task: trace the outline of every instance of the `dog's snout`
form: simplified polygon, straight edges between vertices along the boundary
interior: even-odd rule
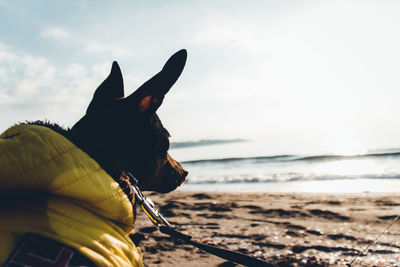
[[[185,182],[188,172],[175,160],[168,154],[167,155],[167,156],[165,164],[163,167],[162,174],[162,179],[161,183],[157,185],[157,187],[155,191],[163,193],[171,192],[172,191]]]

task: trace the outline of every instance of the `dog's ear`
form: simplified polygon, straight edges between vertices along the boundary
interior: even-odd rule
[[[129,109],[133,109],[141,114],[152,114],[159,108],[162,103],[163,99],[165,95],[177,80],[182,72],[186,62],[187,54],[186,50],[182,49],[174,54],[166,63],[161,71],[154,76],[140,87],[137,90],[124,100],[127,105],[129,105]]]
[[[106,105],[111,102],[115,99],[124,97],[124,88],[122,74],[118,64],[115,60],[112,65],[111,71],[109,75],[96,90],[94,94],[93,98],[87,109],[87,113],[95,112],[98,109]]]

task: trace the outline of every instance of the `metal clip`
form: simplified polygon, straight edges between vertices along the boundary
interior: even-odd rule
[[[145,213],[156,227],[159,228],[164,224],[166,226],[170,228],[172,228],[172,226],[162,215],[155,207],[154,203],[148,198],[144,196],[138,186],[138,182],[137,180],[131,173],[127,172],[126,174],[128,175],[132,182],[132,188],[135,194],[136,200],[138,205],[142,208]]]

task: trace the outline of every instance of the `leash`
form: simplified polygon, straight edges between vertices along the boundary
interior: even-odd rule
[[[366,252],[367,252],[370,247],[378,242],[378,241],[393,225],[400,219],[400,215],[399,215],[386,227],[387,228],[371,242],[363,249],[365,250],[360,251],[352,260],[348,265],[349,266],[350,266],[360,257]]]
[[[206,252],[214,255],[229,261],[241,264],[245,266],[253,266],[257,267],[266,266],[274,266],[274,265],[256,258],[237,252],[230,250],[225,249],[212,245],[205,244],[197,242],[192,240],[192,236],[184,234],[174,229],[173,227],[162,215],[155,207],[154,203],[148,198],[143,195],[141,191],[138,187],[138,181],[131,173],[127,172],[127,174],[133,183],[132,184],[132,188],[135,194],[136,202],[142,209],[151,221],[161,233],[168,235],[173,238],[187,244],[189,244],[202,250]]]

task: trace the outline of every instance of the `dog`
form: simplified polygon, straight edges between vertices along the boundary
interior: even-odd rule
[[[96,173],[104,170],[118,185],[132,203],[134,203],[134,195],[131,188],[131,181],[126,173],[131,173],[137,179],[139,188],[143,190],[165,193],[173,191],[185,181],[188,173],[183,167],[168,154],[170,134],[163,126],[156,112],[162,103],[165,96],[180,76],[186,63],[187,54],[186,50],[179,50],[166,63],[160,72],[147,81],[129,96],[124,97],[124,89],[123,80],[120,68],[117,62],[113,62],[110,74],[96,90],[84,116],[71,128],[65,129],[56,124],[45,121],[37,121],[24,123],[13,130],[3,133],[2,137],[6,146],[12,141],[17,141],[24,136],[24,126],[28,126],[29,131],[42,136],[43,126],[53,132],[47,132],[45,136],[52,135],[54,131],[72,142],[70,151],[76,147],[88,155],[100,166],[101,170],[96,169]],[[73,240],[68,240],[62,250],[76,251],[97,265],[117,265],[129,263],[128,265],[141,265],[141,263],[130,263],[123,254],[116,262],[111,254],[105,261],[101,256],[92,257],[90,253],[82,253],[84,245],[72,246]],[[35,234],[45,233],[42,241],[52,248],[52,238],[62,242],[69,236],[60,238],[53,232],[42,230]],[[97,224],[99,204],[109,199],[90,202],[90,209],[94,204]],[[14,252],[8,259],[9,266],[14,266],[16,257]],[[125,240],[124,235],[114,226],[111,232],[116,231],[119,238]],[[86,205],[76,205],[74,202],[73,207],[65,210],[78,209]],[[5,214],[10,213],[9,206],[3,208]],[[65,201],[65,194],[61,198],[57,196],[57,200]],[[87,170],[79,165],[76,171]],[[41,216],[50,221],[50,214]],[[80,151],[80,157],[89,162]],[[16,223],[8,220],[4,225]],[[115,248],[108,249],[116,255]],[[25,246],[33,240],[24,241]],[[93,186],[89,186],[89,190],[96,190]],[[64,152],[59,152],[52,160]],[[113,214],[115,208],[108,209]],[[2,222],[0,218],[0,238]],[[121,227],[126,232],[129,227]],[[25,183],[21,188],[27,189]],[[111,224],[116,220],[112,217]],[[98,247],[91,249],[97,251]],[[81,184],[87,185],[88,181]],[[76,158],[75,153],[72,160]]]
[[[120,68],[117,62],[113,62],[111,72],[105,81],[97,88],[84,116],[70,129],[61,131],[59,126],[49,123],[42,123],[38,121],[31,123],[48,127],[61,133],[96,160],[115,180],[119,181],[123,172],[130,172],[137,178],[139,189],[166,193],[171,192],[184,182],[188,172],[168,154],[170,134],[163,126],[156,112],[162,103],[165,96],[179,77],[185,65],[187,55],[186,50],[180,50],[169,59],[161,71],[145,83],[128,97],[124,99],[124,89],[123,80]]]

